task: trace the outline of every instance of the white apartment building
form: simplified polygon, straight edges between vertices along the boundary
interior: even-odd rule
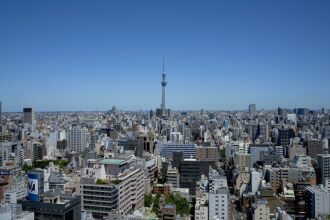
[[[83,151],[88,147],[87,144],[87,138],[88,130],[85,128],[81,128],[81,127],[77,125],[73,125],[70,129],[68,133],[68,142],[70,151],[79,152]]]
[[[261,220],[259,219],[266,220],[270,220],[270,209],[268,205],[266,200],[258,200],[256,204],[255,204],[253,208],[254,210],[253,216],[253,220]]]
[[[221,220],[225,220],[229,219],[229,193],[227,188],[219,188],[221,189],[217,189],[215,193],[209,193],[209,219],[212,220],[217,219]]]

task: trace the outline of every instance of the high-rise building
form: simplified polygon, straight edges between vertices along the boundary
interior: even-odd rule
[[[326,126],[324,126],[323,129],[322,134],[323,138],[330,139],[330,126],[328,125]]]
[[[196,145],[194,144],[183,144],[171,143],[167,143],[169,144],[164,144],[164,145],[160,153],[161,156],[166,158],[167,159],[172,160],[173,158],[173,152],[180,151],[182,151],[185,159],[191,159],[191,158],[195,159],[196,157]]]
[[[322,108],[321,111],[322,114],[326,114],[327,112],[328,111],[324,108]]]
[[[330,178],[330,154],[321,154],[317,155],[317,168],[318,170],[320,183],[324,184],[326,179],[329,178]]]
[[[172,157],[173,157],[172,162],[173,167],[177,168],[178,170],[180,167],[181,161],[185,160],[184,159],[184,156],[182,151],[174,151]]]
[[[29,124],[32,125],[35,121],[35,113],[33,108],[29,107],[27,108],[23,108],[23,123]]]
[[[211,146],[198,146],[196,149],[196,159],[199,160],[204,160],[217,161],[218,159],[218,151],[217,147]]]
[[[83,176],[80,181],[82,200],[82,206],[84,210],[91,211],[94,217],[101,218],[108,215],[108,213],[114,210],[122,214],[126,215],[143,206],[144,194],[144,169],[137,164],[129,165],[130,161],[121,159],[103,159],[92,167],[84,168]]]
[[[229,203],[229,192],[227,188],[219,188],[215,190],[215,192],[209,194],[209,219],[230,219],[229,216],[229,209],[228,211]]]
[[[309,114],[309,110],[306,108],[296,108],[298,109],[294,109],[294,113],[296,113],[296,114],[301,116],[305,116]]]
[[[31,158],[35,161],[36,160],[42,160],[43,158],[43,157],[47,155],[47,151],[46,146],[40,143],[36,142],[37,143],[33,143],[33,149],[32,147],[33,153],[33,157]]]
[[[247,168],[245,167],[252,168],[253,165],[251,159],[251,154],[240,153],[236,152],[238,153],[235,153],[235,155],[234,159],[235,165],[238,170],[244,170]]]
[[[249,107],[249,114],[256,114],[257,110],[256,108],[256,104],[250,104]]]
[[[285,129],[279,129],[278,132],[279,130],[278,141],[277,140],[278,144],[278,145],[283,146],[288,146],[290,143],[290,139],[294,137],[295,137],[295,133],[293,129],[289,128]]]
[[[178,143],[182,143],[183,141],[183,135],[179,132],[171,132],[170,134],[170,138],[171,142]]]
[[[307,187],[306,188],[305,198],[306,204],[306,210],[307,218],[315,219],[321,216],[321,215],[328,216],[330,213],[330,193],[325,190],[326,189],[319,187],[321,186],[317,186],[311,187],[313,186],[309,186]]]
[[[259,138],[260,140],[264,142],[268,141],[269,137],[269,129],[268,124],[260,123],[256,124],[252,124],[248,126],[249,137],[250,136],[252,140],[253,141],[254,141]]]
[[[148,131],[147,134],[140,134],[136,137],[137,141],[137,145],[135,149],[135,155],[141,158],[144,152],[148,152],[152,154],[154,153],[155,143],[156,137],[154,132],[150,131]]]
[[[167,86],[166,75],[167,75],[165,71],[165,67],[164,58],[163,59],[163,65],[162,82],[161,81],[162,89],[162,97],[161,108],[157,109],[156,110],[156,114],[157,116],[162,118],[166,118],[170,117],[170,109],[167,109],[166,106],[166,84]]]
[[[288,113],[288,111],[289,110],[285,109],[278,107],[278,116],[286,117]]]
[[[269,220],[270,218],[270,208],[269,208],[267,200],[258,200],[256,204],[253,207],[253,220],[260,220],[258,219]]]
[[[81,127],[77,125],[73,125],[72,128],[70,128],[68,135],[68,139],[69,147],[70,151],[79,152],[80,152],[84,151],[87,147],[87,136],[88,130],[85,128],[81,128]]]
[[[201,175],[204,175],[208,177],[210,165],[213,169],[215,166],[215,162],[213,161],[199,161],[191,159],[186,159],[182,161],[181,160],[180,171],[180,188],[189,188],[190,195],[191,194],[195,194],[196,186],[196,182],[200,179]]]
[[[13,165],[9,166],[0,166],[0,177],[1,175],[0,182],[0,200],[6,199],[6,196],[8,196],[8,192],[11,191],[16,191],[16,195],[14,196],[16,200],[22,198],[26,197],[26,188],[24,175],[22,173],[21,168],[17,165]]]
[[[270,151],[269,145],[261,145],[253,144],[255,145],[250,145],[249,150],[249,151],[251,155],[251,163],[253,164],[259,161],[261,161],[261,152],[265,152],[265,153]]]
[[[178,169],[174,168],[176,167],[169,166],[167,170],[166,179],[166,183],[170,184],[175,188],[179,188],[180,175]]]
[[[313,140],[309,140],[307,146],[307,153],[312,159],[316,158],[318,154],[322,154],[324,152],[323,145],[323,144],[322,140],[319,140],[315,139]]]

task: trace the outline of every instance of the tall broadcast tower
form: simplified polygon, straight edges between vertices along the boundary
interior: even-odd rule
[[[161,108],[164,114],[166,107],[166,86],[167,84],[166,79],[165,66],[164,57],[163,60],[163,66],[162,81],[161,83],[162,87],[162,99]]]
[[[166,106],[166,84],[167,86],[166,75],[167,75],[165,71],[165,60],[163,57],[163,64],[162,81],[161,83],[162,87],[162,97],[161,108],[156,109],[156,115],[161,118],[168,118],[170,115],[170,109],[167,109]]]

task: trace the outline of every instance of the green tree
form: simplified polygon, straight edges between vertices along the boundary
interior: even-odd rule
[[[175,193],[176,194],[172,194],[166,197],[165,200],[166,204],[175,204],[176,206],[176,212],[179,214],[184,215],[188,215],[190,212],[190,205],[188,201],[184,198],[182,198],[179,194]]]
[[[154,199],[153,203],[153,207],[152,210],[154,213],[158,213],[159,211],[159,204],[160,196],[162,195],[158,194],[157,194]]]
[[[22,171],[27,172],[28,172],[28,171],[33,169],[33,167],[26,164],[25,164],[21,167],[22,169]]]
[[[145,194],[144,201],[144,206],[149,207],[151,207],[153,203],[153,198],[152,194],[147,194],[146,196]]]
[[[107,182],[106,181],[101,179],[97,179],[96,182],[96,184],[107,184]]]

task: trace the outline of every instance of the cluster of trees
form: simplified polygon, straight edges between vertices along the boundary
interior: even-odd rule
[[[147,207],[151,207],[153,203],[153,198],[152,194],[148,194],[144,196],[144,206]]]
[[[159,194],[157,194],[153,200],[153,205],[152,210],[154,213],[158,213],[160,210],[159,211],[160,206],[159,204],[161,203],[159,203],[161,195]]]
[[[107,184],[107,182],[106,181],[101,179],[97,179],[96,184]]]
[[[176,210],[177,214],[184,215],[188,215],[190,212],[190,205],[188,201],[184,198],[183,198],[178,194],[172,194],[170,195],[165,197],[165,203],[168,204],[175,204],[176,206]],[[157,194],[154,198],[152,194],[146,194],[144,198],[144,205],[147,207],[152,207],[152,212],[157,213],[160,211],[159,208],[160,204],[159,203],[161,195],[159,194]]]
[[[33,161],[32,166],[26,165],[26,164],[22,166],[22,170],[26,172],[33,169],[38,168],[44,169],[49,166],[49,163],[52,162],[55,164],[53,165],[57,165],[62,169],[67,166],[69,162],[66,160],[41,160],[39,161]]]
[[[147,207],[152,207],[152,212],[157,213],[158,213],[159,209],[159,202],[161,195],[159,194],[157,194],[154,198],[152,194],[146,194],[144,197],[144,206]]]
[[[182,198],[179,194],[175,193],[176,194],[172,194],[166,197],[165,200],[166,204],[175,204],[176,206],[176,213],[182,215],[188,215],[190,212],[190,205],[188,201],[184,198]]]

